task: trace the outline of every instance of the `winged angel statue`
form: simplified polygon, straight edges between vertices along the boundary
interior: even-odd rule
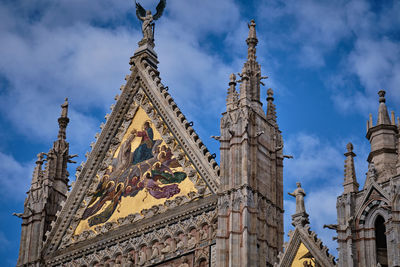
[[[145,10],[140,4],[135,1],[136,5],[136,14],[138,18],[138,19],[142,21],[142,28],[143,38],[139,43],[140,46],[146,44],[148,44],[154,47],[154,21],[160,18],[166,6],[166,0],[160,0],[159,4],[157,5],[156,9],[157,13],[153,16],[150,10]]]

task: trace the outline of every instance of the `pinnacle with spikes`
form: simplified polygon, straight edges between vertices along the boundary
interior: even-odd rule
[[[276,108],[274,102],[273,104],[274,99],[273,95],[273,91],[270,87],[267,91],[267,120],[271,122],[272,122],[272,124],[276,125]]]
[[[389,116],[385,102],[386,102],[385,96],[386,92],[384,90],[380,90],[378,93],[379,97],[379,107],[378,114],[377,125],[384,124],[391,124]]]
[[[343,154],[346,156],[345,162],[344,181],[343,185],[344,187],[344,192],[345,194],[353,192],[358,192],[359,185],[356,178],[355,167],[354,162],[354,158],[356,155],[353,151],[353,147],[352,143],[348,143],[346,147],[347,148],[347,152]]]
[[[249,34],[247,40],[246,38],[246,42],[248,46],[248,61],[255,61],[256,59],[256,46],[258,42],[258,40],[256,34],[256,30],[255,28],[256,24],[253,18],[248,26],[249,30]]]
[[[226,103],[228,111],[233,105],[237,103],[238,99],[238,94],[236,90],[236,83],[237,85],[236,79],[236,75],[232,73],[230,76],[229,86],[227,94]]]
[[[248,51],[247,60],[244,64],[241,75],[239,74],[241,78],[240,80],[241,84],[240,89],[240,99],[246,99],[249,101],[255,101],[260,103],[260,89],[261,79],[265,79],[267,77],[261,77],[261,68],[256,59],[256,48],[258,41],[256,34],[256,24],[254,20],[251,20],[250,24],[248,24],[249,32],[248,37],[246,41],[248,47]]]
[[[65,102],[61,105],[62,111],[61,110],[61,115],[58,120],[59,127],[58,138],[60,140],[65,140],[66,138],[66,128],[69,122],[68,113],[68,98],[65,98]]]

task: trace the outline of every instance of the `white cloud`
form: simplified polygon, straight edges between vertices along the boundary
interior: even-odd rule
[[[359,78],[367,93],[367,94],[376,96],[377,91],[380,89],[386,89],[390,94],[390,98],[394,99],[396,102],[400,100],[400,91],[398,87],[400,83],[400,48],[399,43],[386,38],[380,40],[366,39],[358,39],[355,44],[355,48],[349,56],[349,61],[354,72]]]
[[[13,7],[0,4],[0,14],[2,18],[0,52],[0,74],[8,80],[10,87],[1,91],[0,110],[10,123],[10,127],[33,141],[49,143],[56,138],[59,106],[67,95],[70,99],[70,124],[68,130],[68,140],[71,144],[71,153],[78,153],[81,160],[100,123],[95,113],[105,113],[129,70],[128,60],[136,48],[141,35],[138,21],[131,26],[126,18],[136,20],[132,1],[84,1],[80,0],[42,1],[17,1]],[[166,12],[156,27],[156,50],[159,56],[161,76],[165,85],[171,86],[171,93],[184,111],[192,111],[187,116],[196,122],[216,120],[223,108],[229,74],[240,71],[245,58],[246,48],[247,27],[234,1],[203,1],[201,6],[195,1],[168,1]],[[302,2],[291,1],[261,8],[258,24],[287,16],[293,16],[297,24],[293,32],[282,34],[279,39],[259,34],[261,51],[267,56],[268,49],[262,40],[272,38],[266,44],[280,46],[283,51],[288,47],[283,42],[299,45],[299,60],[308,61],[304,66],[325,66],[325,54],[357,27],[367,32],[371,20],[359,20],[364,16],[370,18],[369,7],[362,1],[353,1],[345,8],[336,3],[313,1]],[[345,142],[333,144],[314,135],[300,134],[290,136],[285,145],[285,153],[294,155],[295,159],[285,161],[285,192],[299,179],[308,193],[307,208],[316,231],[323,237],[320,227],[322,223],[333,223],[336,213],[334,202],[342,181]],[[383,44],[359,40],[351,58],[355,74],[371,89],[379,77],[374,74],[374,60],[382,56],[379,66],[390,73],[388,84],[400,84],[396,75],[397,67],[391,70],[389,52],[376,50]],[[28,188],[34,163],[20,164],[11,156],[0,152],[0,168],[4,178],[0,178],[0,194],[12,190],[19,190],[17,195],[22,195]],[[354,100],[361,102],[355,107],[362,107],[369,95],[358,91],[344,105],[346,109],[354,107]],[[290,222],[290,215],[294,209],[293,200],[285,200],[285,222]],[[221,39],[224,46],[214,49],[207,41],[208,34]],[[314,192],[310,188],[315,188],[315,181],[322,181],[324,185]],[[267,61],[262,66],[273,69],[270,62],[260,57],[259,62]],[[395,52],[397,48],[387,40],[387,49]],[[321,206],[318,199],[326,194],[327,203]],[[225,49],[231,53],[228,60],[217,54],[224,54]],[[143,7],[154,5],[158,1],[152,0],[151,3],[142,1]],[[281,89],[274,75],[271,82]],[[389,28],[388,22],[382,19],[382,24]],[[280,63],[275,60],[271,64],[276,67]],[[367,65],[362,65],[365,58],[369,61]],[[195,129],[205,132],[199,125]],[[324,242],[331,244],[325,237]]]
[[[295,211],[295,200],[286,193],[295,189],[295,182],[300,181],[307,195],[305,199],[306,210],[310,217],[311,229],[316,232],[326,246],[329,248],[332,255],[337,256],[337,243],[331,239],[336,235],[335,231],[323,229],[323,224],[333,224],[337,223],[336,202],[337,197],[343,192],[342,181],[343,183],[343,171],[345,156],[342,154],[346,151],[345,147],[348,141],[352,142],[354,146],[354,152],[358,155],[355,159],[355,164],[358,181],[362,188],[365,178],[366,165],[365,160],[368,154],[369,147],[358,138],[352,137],[345,138],[346,141],[336,140],[334,144],[315,135],[302,133],[290,136],[285,142],[285,154],[293,155],[294,159],[285,160],[284,168],[285,226],[285,233],[294,228],[291,225],[291,216]]]
[[[27,163],[20,163],[15,160],[13,156],[0,152],[0,174],[1,172],[0,181],[0,197],[3,199],[10,199],[17,200],[22,199],[26,196],[25,194],[29,188],[32,175],[33,167],[33,162]]]
[[[170,17],[177,21],[184,26],[184,30],[186,33],[199,34],[198,38],[204,37],[204,34],[215,34],[226,33],[237,26],[240,19],[239,9],[235,2],[231,0],[221,1],[203,0],[200,5],[195,1],[171,1],[167,3],[169,9]]]
[[[271,48],[277,48],[288,51],[292,58],[296,58],[300,66],[307,68],[316,68],[326,67],[330,69],[330,74],[324,74],[322,79],[326,81],[326,87],[331,89],[333,101],[339,112],[357,112],[364,113],[376,106],[370,103],[377,103],[376,93],[382,88],[386,89],[393,102],[397,104],[400,103],[400,91],[397,87],[400,82],[400,53],[398,38],[400,3],[393,1],[380,2],[372,3],[366,0],[319,1],[315,0],[300,1],[264,1],[259,9],[259,14],[271,29],[269,38],[265,40]],[[336,60],[342,62],[336,67]],[[332,59],[333,53],[336,59]],[[360,85],[356,84],[358,79]]]
[[[86,132],[95,132],[93,125],[97,120],[93,118],[92,111],[108,107],[117,93],[125,75],[129,73],[128,59],[136,48],[141,35],[138,21],[134,29],[128,29],[131,25],[120,25],[118,20],[129,14],[134,15],[133,2],[129,6],[123,1],[112,2],[100,1],[93,4],[89,1],[60,1],[56,3],[45,1],[36,1],[36,5],[17,2],[15,6],[0,5],[0,11],[6,10],[8,25],[2,32],[0,72],[11,86],[3,93],[0,109],[13,126],[22,134],[32,138],[47,140],[54,136],[55,122],[60,104],[67,95],[70,99],[72,112],[76,115],[74,119],[79,120],[76,124],[85,125]],[[192,3],[174,1],[167,4],[166,15],[161,18],[165,21],[156,28],[156,49],[161,60],[160,68],[167,83],[172,85],[177,100],[190,108],[196,115],[204,111],[199,107],[206,105],[216,108],[206,110],[211,114],[218,114],[223,106],[229,73],[233,71],[231,67],[223,63],[221,58],[208,49],[201,38],[206,33],[220,34],[230,32],[240,22],[238,9],[233,1],[213,2],[207,1],[200,7]],[[27,17],[11,16],[19,7]],[[101,27],[102,23],[115,23],[116,27]],[[71,137],[82,137],[87,135],[79,132]],[[35,13],[36,9],[40,9],[39,15]],[[191,102],[186,99],[197,99]],[[146,7],[149,3],[141,3]],[[229,10],[229,14],[222,11]]]
[[[330,142],[321,140],[318,136],[301,133],[289,137],[285,142],[285,153],[294,156],[294,159],[285,160],[285,169],[284,169],[286,180],[293,181],[294,185],[296,180],[304,181],[310,181],[313,179],[317,179],[326,182],[333,176],[342,174],[338,171],[343,169],[343,154],[337,147],[333,146]]]
[[[337,242],[332,240],[332,237],[336,236],[336,231],[327,229],[323,229],[323,224],[336,224],[337,220],[336,201],[338,196],[342,193],[342,189],[340,185],[338,186],[334,186],[322,187],[317,190],[310,192],[306,198],[306,208],[310,216],[310,220],[312,229],[317,233],[319,237],[323,242],[330,250],[329,252],[333,255],[337,256]]]

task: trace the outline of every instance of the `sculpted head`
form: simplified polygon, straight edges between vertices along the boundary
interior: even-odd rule
[[[296,184],[299,189],[301,187],[301,183],[299,182],[296,183]]]

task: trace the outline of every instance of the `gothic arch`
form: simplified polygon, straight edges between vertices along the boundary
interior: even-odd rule
[[[386,222],[382,215],[377,215],[375,221],[375,243],[376,257],[376,261],[380,263],[382,267],[383,266],[388,266],[388,242],[386,232]]]
[[[360,245],[363,247],[364,254],[363,257],[367,266],[375,266],[377,263],[377,251],[376,247],[375,224],[378,217],[382,217],[386,223],[390,218],[388,211],[381,207],[387,203],[382,200],[374,200],[365,208],[359,221],[359,237],[363,240]],[[365,222],[362,225],[361,222]]]
[[[382,208],[378,207],[380,206],[376,206],[371,210],[370,210],[365,219],[365,224],[364,224],[366,228],[374,228],[375,226],[375,222],[378,216],[381,216],[384,220],[386,223],[389,219],[389,215],[387,211]]]
[[[400,194],[395,194],[393,201],[393,209],[396,210],[400,210]]]
[[[383,199],[379,199],[377,200],[373,200],[371,201],[363,207],[361,214],[359,214],[357,220],[359,228],[364,228],[365,226],[372,227],[373,227],[373,222],[371,226],[371,223],[370,219],[372,214],[373,213],[377,210],[377,207],[380,211],[379,206],[383,205],[387,205],[387,202]],[[383,216],[387,221],[387,215],[383,215]]]

